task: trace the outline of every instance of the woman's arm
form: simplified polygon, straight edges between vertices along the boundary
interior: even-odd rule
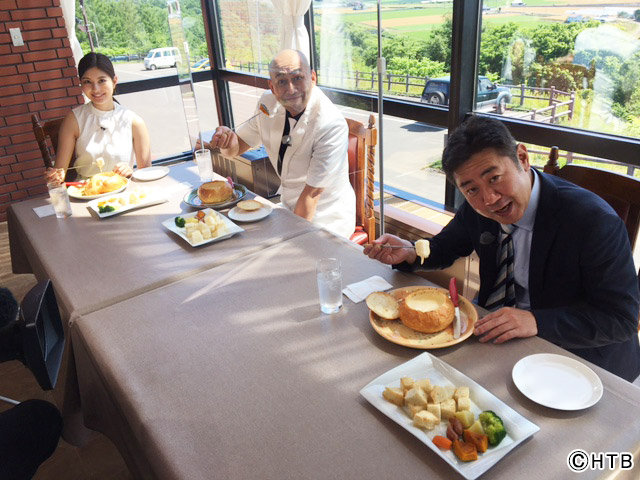
[[[148,130],[145,123],[140,117],[136,116],[133,121],[132,126],[133,140],[133,144],[136,160],[136,164],[138,169],[151,166],[150,140]]]

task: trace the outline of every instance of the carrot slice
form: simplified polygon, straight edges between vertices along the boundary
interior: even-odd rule
[[[452,446],[452,441],[447,438],[443,436],[435,436],[433,439],[433,443],[441,449],[446,450],[450,450]]]

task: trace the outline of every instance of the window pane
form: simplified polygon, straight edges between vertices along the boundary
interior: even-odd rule
[[[405,5],[385,4],[382,13],[382,47],[387,66],[387,74],[384,78],[384,94],[408,100],[421,101],[426,79],[448,75],[450,68],[451,42],[451,23],[452,3],[411,3],[411,9]],[[376,69],[378,52],[377,45],[377,16],[375,4],[356,2],[338,4],[315,1],[313,5],[316,47],[318,51],[318,75],[320,84],[357,91],[377,93],[378,87]],[[448,102],[448,95],[438,103]],[[432,96],[431,100],[439,98]]]
[[[479,73],[500,84],[478,109],[500,109],[501,97],[507,97],[507,116],[607,133],[636,137],[640,136],[640,43],[637,38],[634,15],[638,15],[637,6],[623,6],[611,0],[605,0],[597,5],[572,6],[570,10],[566,4],[558,5],[530,6],[524,2],[512,2],[507,6],[498,7],[488,0],[483,8],[481,44],[479,62]]]
[[[229,69],[254,73],[264,75],[268,75],[268,64],[279,50],[281,22],[281,15],[276,14],[272,3],[268,1],[246,0],[218,0],[218,6],[220,14],[225,66]]]

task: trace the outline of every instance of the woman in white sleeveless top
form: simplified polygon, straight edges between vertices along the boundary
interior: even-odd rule
[[[103,161],[102,171],[113,171],[127,177],[132,176],[134,160],[138,169],[151,166],[150,144],[148,131],[144,122],[139,116],[115,102],[113,96],[117,80],[111,61],[103,54],[89,53],[79,61],[78,69],[82,91],[91,102],[75,108],[66,116],[60,127],[56,159],[54,169],[47,169],[46,176],[48,181],[64,181],[64,174],[59,169],[67,169],[75,150],[76,159],[75,164],[79,176],[86,178],[99,172],[99,165]]]

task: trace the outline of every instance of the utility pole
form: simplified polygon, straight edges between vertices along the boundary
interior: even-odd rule
[[[91,52],[94,52],[94,46],[93,41],[89,27],[86,12],[84,5],[84,0],[79,0],[79,1],[83,16],[85,30],[87,34],[89,41]]]

